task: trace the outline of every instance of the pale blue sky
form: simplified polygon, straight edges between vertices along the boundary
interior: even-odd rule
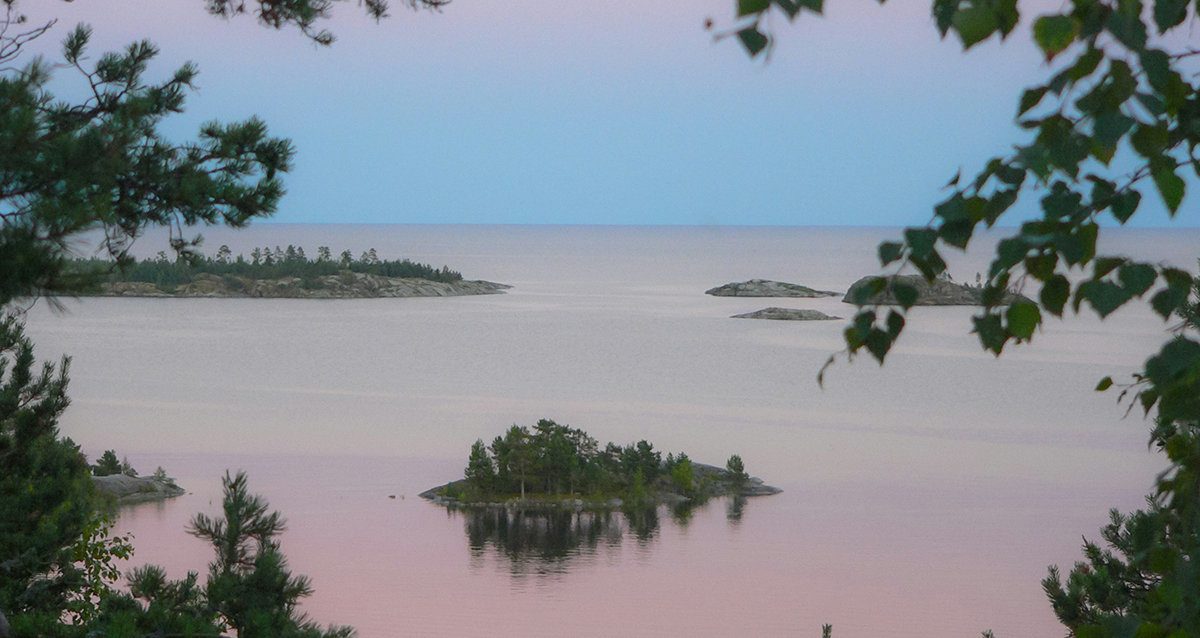
[[[749,61],[734,41],[714,44],[702,25],[707,15],[728,23],[735,0],[456,0],[440,14],[393,9],[393,16],[376,26],[350,1],[329,25],[340,38],[331,49],[316,49],[293,30],[270,32],[247,17],[229,23],[206,15],[199,0],[91,0],[68,3],[24,0],[32,20],[58,16],[55,42],[77,21],[91,22],[97,32],[93,53],[145,36],[163,47],[159,77],[187,59],[200,64],[199,92],[169,129],[183,136],[203,120],[263,116],[275,134],[292,138],[300,153],[276,221],[309,222],[835,225],[924,224],[946,181],[960,166],[969,173],[1025,137],[1012,124],[1018,92],[1049,74],[1022,27],[1006,44],[991,41],[964,55],[955,41],[939,41],[925,0],[895,0],[882,8],[871,0],[830,0],[825,19],[807,15],[794,26],[777,16],[778,47],[769,66]],[[1140,225],[1163,225],[1167,219],[1155,194]],[[1197,225],[1194,196],[1179,214],[1186,225]],[[64,69],[57,87],[67,93],[73,78]],[[1023,213],[1037,210],[1032,198]]]

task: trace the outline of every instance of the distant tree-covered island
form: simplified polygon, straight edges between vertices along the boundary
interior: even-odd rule
[[[487,446],[481,438],[472,445],[463,479],[425,491],[419,496],[444,505],[479,505],[512,504],[525,506],[640,507],[662,504],[699,503],[716,496],[761,496],[781,492],[748,474],[739,455],[731,455],[724,469],[694,462],[684,453],[663,455],[645,440],[623,446],[610,443],[603,447],[584,431],[543,419],[531,428],[514,425]]]
[[[196,252],[170,257],[164,251],[151,258],[121,262],[105,259],[75,259],[70,264],[71,273],[85,283],[82,294],[92,296],[201,297],[348,298],[477,295],[499,293],[510,287],[492,282],[464,280],[462,274],[445,266],[439,268],[407,259],[393,260],[381,259],[373,248],[355,257],[349,249],[337,255],[323,245],[311,257],[301,246],[255,248],[249,255],[235,254],[223,244],[213,256]]]

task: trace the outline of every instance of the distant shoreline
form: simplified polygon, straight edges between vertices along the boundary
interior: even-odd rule
[[[254,279],[228,275],[224,277],[210,274],[193,275],[192,282],[175,287],[169,292],[150,282],[105,282],[95,290],[79,293],[80,297],[202,298],[265,298],[320,299],[404,298],[417,297],[448,297],[502,294],[512,286],[498,283],[478,280],[463,280],[451,282],[434,281],[420,278],[403,278],[344,271],[340,274],[305,280],[298,277],[286,277],[275,279]]]

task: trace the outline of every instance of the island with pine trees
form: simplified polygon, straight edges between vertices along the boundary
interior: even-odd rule
[[[420,496],[442,506],[493,506],[611,508],[695,504],[720,496],[749,497],[776,494],[783,491],[747,474],[740,456],[732,455],[724,468],[694,462],[684,453],[663,455],[645,440],[625,446],[608,443],[604,448],[584,431],[543,419],[531,428],[514,425],[487,446],[481,438],[473,444],[463,478],[423,492]]]
[[[336,256],[325,246],[319,247],[315,257],[309,257],[302,247],[255,248],[248,257],[241,254],[235,255],[224,244],[214,255],[208,256],[198,252],[182,253],[172,258],[164,252],[143,260],[75,259],[68,264],[71,273],[87,283],[82,295],[132,297],[214,297],[331,299],[397,297],[438,297],[499,294],[511,286],[487,281],[465,280],[462,275],[446,266],[440,268],[407,260],[381,260],[373,247],[356,258],[349,249]]]

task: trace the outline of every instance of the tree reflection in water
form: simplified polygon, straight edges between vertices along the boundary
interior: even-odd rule
[[[538,574],[564,573],[571,564],[582,559],[584,563],[604,550],[618,550],[627,535],[632,536],[642,549],[652,544],[659,531],[659,518],[656,508],[619,510],[577,511],[566,509],[543,509],[523,510],[514,508],[490,507],[485,508],[460,508],[455,511],[463,516],[473,564],[480,564],[489,550],[508,559],[510,571],[515,575],[531,573]]]
[[[589,564],[601,555],[618,553],[627,538],[634,541],[639,552],[651,550],[659,535],[661,523],[659,508],[628,508],[621,510],[524,509],[500,507],[451,507],[451,515],[463,517],[473,567],[482,568],[488,555],[504,558],[503,565],[514,576],[530,574],[541,575],[563,574],[575,564]],[[685,528],[692,519],[693,512],[706,506],[677,505],[664,511],[678,527]],[[726,515],[730,525],[738,525],[747,499],[732,499],[726,505]]]
[[[747,501],[746,497],[738,496],[727,500],[726,505],[726,516],[731,525],[737,526],[741,523]]]

